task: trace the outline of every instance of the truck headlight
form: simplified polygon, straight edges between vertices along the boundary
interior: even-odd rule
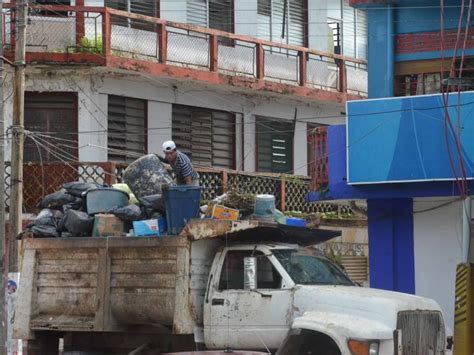
[[[348,346],[350,350],[352,355],[378,355],[379,353],[379,345],[378,341],[373,341],[350,339],[348,342]]]

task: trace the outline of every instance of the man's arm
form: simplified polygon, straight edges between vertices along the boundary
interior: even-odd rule
[[[188,185],[192,184],[192,177],[190,174],[188,177],[187,175],[184,179],[186,185]]]

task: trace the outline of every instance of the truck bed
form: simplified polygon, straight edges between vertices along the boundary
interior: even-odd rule
[[[196,244],[195,251],[196,257],[191,262],[191,242],[185,237],[172,236],[155,238],[108,238],[32,239],[24,241],[18,301],[14,324],[15,338],[30,339],[33,332],[41,330],[78,331],[121,331],[132,325],[178,334],[192,334],[195,324],[201,322],[202,315],[194,310],[201,309],[211,257],[207,254],[215,252],[215,248],[201,248]]]

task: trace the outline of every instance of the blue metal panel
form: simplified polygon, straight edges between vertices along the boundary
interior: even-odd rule
[[[461,176],[453,132],[448,129],[448,144],[445,139],[445,125],[443,99],[441,94],[411,97],[354,101],[347,103],[347,130],[348,184],[355,184],[452,180],[456,177],[450,165],[448,146],[452,153],[452,158],[457,176]],[[462,93],[459,98],[460,134],[462,149],[462,155],[468,179],[473,177],[474,145],[474,122],[472,118],[474,107],[474,92]],[[456,126],[458,94],[451,94],[448,103],[450,115],[454,126]]]

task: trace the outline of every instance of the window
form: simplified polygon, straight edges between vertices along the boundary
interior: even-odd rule
[[[158,0],[105,0],[105,6],[124,11],[155,17],[158,15]]]
[[[292,173],[293,169],[293,150],[294,128],[293,122],[287,122],[258,116],[256,121],[257,131],[257,169],[261,172],[286,173]]]
[[[204,166],[211,166],[231,169],[235,168],[235,155],[234,151],[235,145],[235,115],[226,112],[179,105],[173,105],[172,120],[172,138],[176,143],[179,149],[190,157],[194,164]]]
[[[334,53],[361,59],[367,59],[368,41],[368,24],[367,13],[363,10],[355,9],[349,5],[349,0],[328,0],[328,24],[330,32],[329,34],[332,38],[334,43]]]
[[[32,11],[31,15],[38,15],[52,17],[68,17],[68,12],[66,11],[59,11],[53,10],[55,11],[45,10],[35,10],[37,9],[33,10]],[[70,0],[37,0],[36,3],[38,5],[57,5],[55,6],[61,5],[68,6],[72,5]]]
[[[146,126],[146,106],[147,102],[144,100],[112,95],[108,95],[108,145],[109,151],[108,156],[108,160],[118,162],[131,163],[140,155],[146,154],[146,139],[147,135]]]
[[[258,5],[257,23],[258,21],[257,31],[258,37],[265,40],[281,43],[291,44],[301,46],[307,46],[307,21],[305,0],[258,0],[257,7]]]
[[[78,156],[77,145],[77,116],[78,112],[77,105],[77,93],[47,93],[25,92],[25,129],[34,132],[46,134],[39,139],[43,147],[37,146],[32,140],[27,138],[24,145],[24,160],[27,162],[47,162],[65,160],[71,161],[76,160]],[[47,150],[44,146],[50,147]]]
[[[233,0],[188,0],[187,7],[187,23],[219,30],[227,32],[234,32],[233,23],[234,23],[233,14]]]
[[[227,253],[223,266],[219,282],[219,290],[238,289],[244,289],[244,258],[253,256],[257,258],[257,289],[281,289],[282,277],[267,257],[260,252],[235,250]]]

